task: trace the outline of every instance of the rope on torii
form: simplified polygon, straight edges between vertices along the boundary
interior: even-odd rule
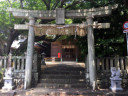
[[[35,33],[37,36],[44,35],[74,35],[85,36],[87,34],[86,27],[84,25],[76,26],[61,25],[51,26],[45,26],[37,25],[39,26],[34,26]]]
[[[24,24],[26,25],[22,24],[16,24],[14,28],[14,29],[19,30],[28,30],[28,27],[31,26],[34,28],[35,34],[36,36],[49,35],[73,35],[77,36],[75,35],[81,36],[85,36],[87,34],[87,30],[86,30],[88,26],[93,26],[93,28],[108,28],[110,27],[110,23],[101,23],[95,22],[91,25],[87,25],[86,23],[80,24],[72,24],[64,25],[48,24],[40,24],[34,25]]]

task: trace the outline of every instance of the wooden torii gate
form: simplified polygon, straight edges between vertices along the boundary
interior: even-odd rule
[[[87,27],[86,30],[87,28],[88,49],[89,67],[89,73],[90,85],[91,85],[93,89],[95,89],[96,81],[96,73],[95,60],[95,56],[94,39],[93,28],[109,28],[110,24],[108,23],[102,23],[92,24],[94,23],[93,20],[94,17],[101,17],[110,15],[112,12],[112,10],[117,8],[117,5],[113,5],[115,6],[109,6],[97,8],[88,9],[74,10],[66,10],[62,8],[59,8],[55,10],[47,11],[29,10],[16,9],[12,8],[8,9],[8,11],[12,13],[14,17],[20,18],[24,18],[29,19],[29,26],[27,25],[15,25],[15,29],[18,30],[29,30],[28,35],[27,55],[26,60],[25,78],[24,89],[30,88],[31,86],[32,69],[33,55],[34,37],[36,33],[36,31],[34,34],[34,27],[32,26],[36,26],[35,23],[35,19],[56,19],[56,24],[61,25],[61,24],[65,24],[65,18],[86,18],[86,22],[85,26]],[[73,26],[78,26],[77,24],[73,24]],[[48,26],[53,26],[54,25],[47,25]],[[46,26],[46,25],[42,25],[42,26]],[[68,26],[72,26],[72,23],[71,25]]]

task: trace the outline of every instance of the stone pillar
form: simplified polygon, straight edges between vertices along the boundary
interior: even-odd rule
[[[34,47],[34,38],[35,34],[34,33],[34,29],[32,25],[36,24],[35,23],[35,19],[33,17],[29,17],[29,29],[28,38],[27,51],[26,61],[25,70],[25,76],[24,89],[30,88],[31,86],[32,71],[33,55]]]
[[[88,43],[88,58],[89,62],[88,60],[89,66],[89,73],[90,77],[89,75],[90,79],[90,85],[92,86],[93,90],[95,90],[96,84],[96,71],[95,58],[95,54],[94,41],[94,37],[93,28],[92,23],[93,25],[93,20],[92,16],[89,16],[85,19],[87,19],[87,23],[88,25],[87,29],[88,33],[87,35]]]

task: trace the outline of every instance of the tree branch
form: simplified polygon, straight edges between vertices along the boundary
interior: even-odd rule
[[[62,8],[66,0],[61,0],[61,6],[60,4],[59,8]]]
[[[24,9],[23,4],[23,0],[20,0],[20,3],[21,9]]]
[[[2,57],[4,54],[5,49],[4,46],[3,42],[0,40],[0,45],[1,43],[0,49],[0,53]]]
[[[48,0],[48,10],[50,10],[50,8],[51,0]]]
[[[45,0],[42,0],[46,6],[47,10],[50,10],[48,5]]]
[[[8,54],[9,54],[11,46],[16,37],[18,37],[19,33],[20,32],[16,32],[16,30],[12,29],[10,29],[10,33],[7,41],[7,45],[5,49],[5,53]]]
[[[123,0],[124,3],[127,8],[128,6],[128,0]]]
[[[70,5],[69,5],[64,9],[67,9],[80,3],[82,2],[80,1],[75,1]]]
[[[67,9],[78,4],[82,3],[86,1],[96,4],[98,4],[93,0],[78,0],[76,1],[75,1],[71,4],[65,7],[67,8],[64,9]]]
[[[58,5],[60,2],[60,0],[56,0],[56,1],[52,7],[51,10],[55,10],[55,9]]]
[[[8,0],[7,0],[10,5],[11,9],[12,7],[12,5],[10,1]]]

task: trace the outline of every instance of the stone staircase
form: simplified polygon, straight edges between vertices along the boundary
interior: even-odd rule
[[[60,65],[48,66],[44,67],[42,70],[40,77],[39,82],[37,86],[39,88],[55,88],[53,89],[58,88],[76,88],[74,89],[79,88],[86,88],[85,79],[85,68],[80,66],[73,65],[59,64]]]
[[[16,95],[13,96],[127,96],[128,92],[124,92],[118,93],[117,94],[113,93],[109,90],[93,90],[86,86],[84,76],[85,78],[85,68],[80,66],[72,65],[60,64],[58,65],[59,64],[52,66],[43,66],[42,70],[42,74],[40,75],[40,79],[38,84],[37,87],[27,90],[16,91]],[[12,96],[10,95],[3,95],[6,96]],[[0,96],[4,96],[2,95],[0,94]]]

